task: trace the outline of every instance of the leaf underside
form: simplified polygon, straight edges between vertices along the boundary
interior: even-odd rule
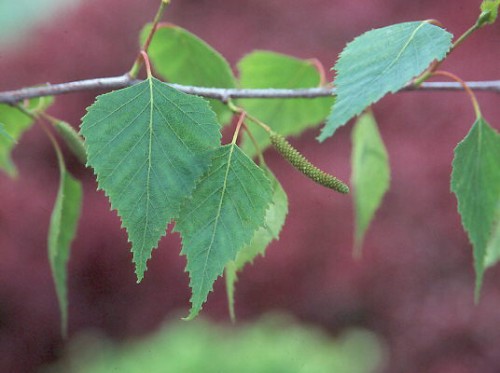
[[[264,223],[256,230],[250,243],[243,248],[237,255],[235,260],[226,266],[225,275],[229,309],[232,320],[235,320],[234,303],[234,295],[235,283],[237,280],[237,272],[242,270],[247,263],[252,263],[255,258],[259,255],[264,255],[267,246],[274,240],[278,239],[288,213],[288,202],[287,195],[278,181],[269,169],[265,168],[266,175],[271,182],[272,192],[272,200],[266,213]]]
[[[70,255],[71,244],[76,233],[82,202],[82,187],[80,182],[71,176],[66,170],[62,156],[58,150],[58,157],[60,173],[60,182],[55,204],[51,216],[48,237],[48,246],[49,260],[54,281],[61,314],[61,326],[63,337],[67,334],[68,311],[67,278],[67,265]]]
[[[458,210],[461,216],[462,223],[473,246],[475,271],[476,275],[476,301],[478,298],[484,273],[486,252],[487,245],[492,238],[498,207],[500,203],[500,135],[482,118],[478,118],[467,135],[456,147],[452,166],[451,189],[456,196],[458,203]]]
[[[11,177],[17,177],[17,169],[11,158],[11,154],[23,134],[30,129],[34,122],[33,118],[22,112],[17,108],[4,104],[0,104],[0,122],[3,126],[3,130],[8,136],[4,135],[0,136],[0,169],[7,173]],[[52,97],[43,97],[30,100],[26,106],[32,111],[43,111],[49,107],[53,102]]]
[[[99,188],[104,190],[110,200],[112,208],[116,209],[132,243],[133,260],[135,264],[138,281],[143,278],[147,260],[163,235],[170,220],[178,214],[182,200],[190,194],[197,180],[206,170],[210,163],[209,153],[220,144],[220,126],[205,100],[179,92],[154,78],[150,78],[134,86],[99,96],[83,119],[81,132],[85,139],[89,164],[95,170]]]
[[[177,219],[175,228],[182,236],[183,248],[181,253],[187,257],[187,270],[190,276],[190,286],[192,290],[191,307],[188,319],[194,318],[200,311],[216,279],[222,274],[227,263],[234,260],[237,254],[252,238],[256,229],[263,224],[267,207],[271,201],[272,195],[271,185],[263,170],[253,162],[234,144],[224,146],[214,151],[210,168],[199,181],[190,199],[185,202]]]
[[[336,72],[335,84],[337,98],[327,122],[318,138],[321,142],[333,135],[335,131],[353,117],[359,114],[367,107],[376,102],[389,92],[394,93],[404,87],[410,80],[423,72],[433,60],[441,60],[445,57],[451,46],[452,35],[441,28],[424,21],[403,23],[369,31],[356,38],[344,48],[334,68]]]
[[[492,233],[487,246],[485,256],[485,267],[490,267],[494,265],[500,261],[500,201],[498,202],[496,213],[496,217],[495,222],[493,226]]]
[[[240,83],[243,88],[307,88],[318,87],[321,83],[321,77],[319,72],[312,60],[301,60],[286,55],[265,51],[256,51],[244,57],[237,65],[240,72]],[[332,96],[313,99],[242,99],[238,101],[247,111],[269,125],[277,132],[284,136],[299,135],[305,130],[316,126],[326,118],[334,101]],[[270,145],[269,135],[260,127],[249,121],[247,123],[262,152]],[[255,147],[245,132],[241,148],[252,158],[256,153]]]
[[[368,113],[361,115],[353,128],[352,135],[353,148],[352,159],[352,184],[354,189],[355,219],[355,254],[360,254],[362,242],[367,229],[381,203],[384,196],[389,188],[390,178],[390,169],[387,152],[376,123],[372,113]]]

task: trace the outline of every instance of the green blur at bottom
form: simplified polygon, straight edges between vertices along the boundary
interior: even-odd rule
[[[234,326],[222,326],[199,320],[188,322],[177,321],[165,324],[158,332],[144,338],[118,344],[114,344],[97,335],[83,335],[72,341],[64,359],[56,365],[49,367],[45,372],[81,372],[159,373],[172,372],[195,373],[295,373],[365,373],[379,371],[383,362],[383,350],[379,341],[373,333],[359,329],[349,329],[335,340],[318,329],[298,324],[288,317],[273,315],[265,317],[254,323],[238,323]]]

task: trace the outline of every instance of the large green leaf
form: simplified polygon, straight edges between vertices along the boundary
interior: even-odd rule
[[[382,201],[383,197],[389,188],[390,178],[390,169],[387,152],[376,123],[372,113],[367,113],[360,116],[353,129],[352,136],[353,147],[352,156],[352,174],[351,178],[354,189],[355,218],[355,241],[356,253],[360,254],[363,238],[369,225]]]
[[[88,165],[92,166],[97,176],[99,188],[104,190],[111,202],[112,208],[117,210],[131,242],[138,281],[142,279],[152,250],[165,233],[167,225],[178,213],[182,200],[191,193],[196,181],[206,170],[210,163],[209,153],[220,144],[220,126],[205,100],[179,92],[154,78],[150,78],[134,86],[99,96],[84,118],[81,129],[87,149]]]
[[[237,279],[237,272],[243,269],[246,264],[252,262],[259,255],[264,255],[266,248],[273,240],[278,239],[288,213],[288,200],[285,192],[278,181],[269,169],[265,168],[265,172],[271,182],[272,190],[272,200],[266,213],[264,224],[256,230],[250,243],[241,250],[237,255],[235,260],[227,265],[225,273],[226,287],[231,318],[235,320],[234,305],[234,295],[235,283]]]
[[[56,289],[61,315],[62,334],[66,337],[67,331],[68,309],[67,284],[67,265],[70,255],[71,244],[75,235],[80,214],[82,198],[82,187],[80,182],[72,177],[67,171],[60,151],[57,149],[58,162],[60,171],[60,182],[55,204],[51,215],[48,238],[48,246],[49,260]]]
[[[238,64],[240,75],[240,83],[243,88],[303,88],[318,87],[321,83],[321,75],[313,60],[302,60],[278,53],[263,51],[256,51],[244,57]],[[247,111],[272,127],[274,131],[278,132],[285,136],[301,134],[304,130],[316,126],[326,118],[334,101],[333,96],[313,99],[243,99],[238,101]],[[260,127],[252,123],[248,124],[262,151],[270,145],[269,135]],[[243,138],[242,149],[252,157],[256,154],[255,148],[245,133]]]
[[[424,71],[433,60],[441,60],[445,57],[451,46],[452,35],[441,28],[424,21],[398,24],[367,32],[356,38],[344,48],[335,66],[336,76],[334,83],[336,90],[337,98],[327,122],[319,137],[320,142],[333,135],[336,130],[354,116],[359,114],[368,106],[377,101],[390,92],[396,92],[405,86],[410,80]]]
[[[272,200],[272,191],[270,183],[263,170],[254,163],[235,145],[231,144],[215,150],[210,168],[199,181],[191,197],[182,207],[175,229],[181,233],[183,244],[182,254],[187,255],[187,269],[190,275],[190,286],[192,290],[190,319],[195,317],[201,309],[218,276],[222,275],[224,268],[228,262],[235,260],[237,254],[252,238],[256,229],[263,224],[267,207]]]
[[[180,27],[170,24],[165,24],[158,27],[148,50],[149,57],[158,74],[169,81],[174,83],[207,87],[230,88],[235,87],[235,78],[228,63],[221,54],[195,35]],[[217,100],[209,100],[221,123],[229,121],[232,115],[227,106]],[[151,25],[147,25],[141,32],[141,42],[144,42],[149,32]]]
[[[33,118],[24,113],[15,107],[4,104],[0,104],[0,121],[3,125],[5,132],[9,134],[10,138],[4,136],[0,136],[0,169],[4,170],[10,177],[17,177],[17,170],[11,158],[11,153],[13,149],[17,144],[22,135],[30,128],[34,122]],[[42,98],[30,100],[26,105],[26,108],[33,112],[44,111],[51,105],[53,101],[52,97],[46,97]]]
[[[462,223],[473,246],[476,277],[476,300],[482,284],[487,244],[492,235],[498,206],[500,202],[500,135],[482,118],[478,118],[467,135],[456,147],[453,162],[453,168],[451,180],[451,190],[455,193],[458,203],[458,210],[461,216]]]

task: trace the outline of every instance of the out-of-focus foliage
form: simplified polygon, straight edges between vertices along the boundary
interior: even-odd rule
[[[383,360],[383,352],[380,343],[373,334],[364,330],[349,330],[337,339],[333,340],[316,329],[296,325],[289,318],[269,316],[255,323],[232,329],[213,325],[201,320],[188,323],[182,322],[167,325],[155,334],[140,341],[132,341],[121,345],[117,345],[96,336],[81,337],[72,344],[67,356],[58,365],[50,367],[46,372],[98,373],[102,372],[139,373],[181,372],[186,373],[280,373],[313,373],[362,373],[375,372],[381,367]]]
[[[500,6],[500,0],[484,0],[481,5],[481,8],[480,6],[482,12],[479,18],[478,22],[480,25],[489,24],[493,24],[496,20],[498,16],[498,9]]]
[[[0,3],[0,47],[10,44],[20,37],[28,34],[30,29],[40,23],[54,16],[57,12],[76,4],[80,0],[38,0],[34,1],[30,0],[2,0]]]
[[[0,170],[7,173],[11,177],[17,177],[17,169],[11,158],[11,153],[23,134],[33,125],[34,121],[30,116],[13,107],[6,104],[0,104],[0,122],[2,125],[2,130],[4,133],[0,138]],[[48,97],[46,98],[39,98],[30,100],[24,105],[26,109],[32,112],[40,112],[46,110],[53,102],[53,97]]]
[[[387,152],[374,117],[372,113],[370,112],[361,115],[353,128],[352,135],[353,150],[352,153],[352,174],[351,178],[354,189],[355,223],[355,254],[361,254],[361,247],[364,236],[368,227],[381,203],[386,192],[388,191],[390,182],[390,169]]]
[[[49,260],[55,284],[61,315],[61,327],[63,336],[67,335],[68,311],[67,267],[70,256],[71,244],[76,234],[82,203],[82,186],[79,180],[76,179],[67,171],[63,156],[58,147],[56,149],[60,173],[60,181],[58,193],[51,217],[49,229],[48,244]]]

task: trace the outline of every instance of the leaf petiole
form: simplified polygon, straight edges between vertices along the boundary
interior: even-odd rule
[[[153,21],[153,25],[143,45],[142,44],[141,50],[128,74],[132,78],[136,78],[141,68],[144,61],[145,61],[142,55],[142,52],[148,52],[149,46],[156,31],[159,23],[168,5],[170,4],[171,0],[161,0],[159,7]]]
[[[234,145],[235,145],[242,125],[247,114],[244,110],[240,115],[236,128],[236,129],[233,135],[232,142],[230,142]]]
[[[454,74],[446,71],[438,70],[438,71],[431,72],[433,76],[438,75],[447,77],[460,83],[469,97],[474,108],[475,113],[477,118],[483,117],[482,116],[479,104],[477,99],[474,93],[463,80]]]

